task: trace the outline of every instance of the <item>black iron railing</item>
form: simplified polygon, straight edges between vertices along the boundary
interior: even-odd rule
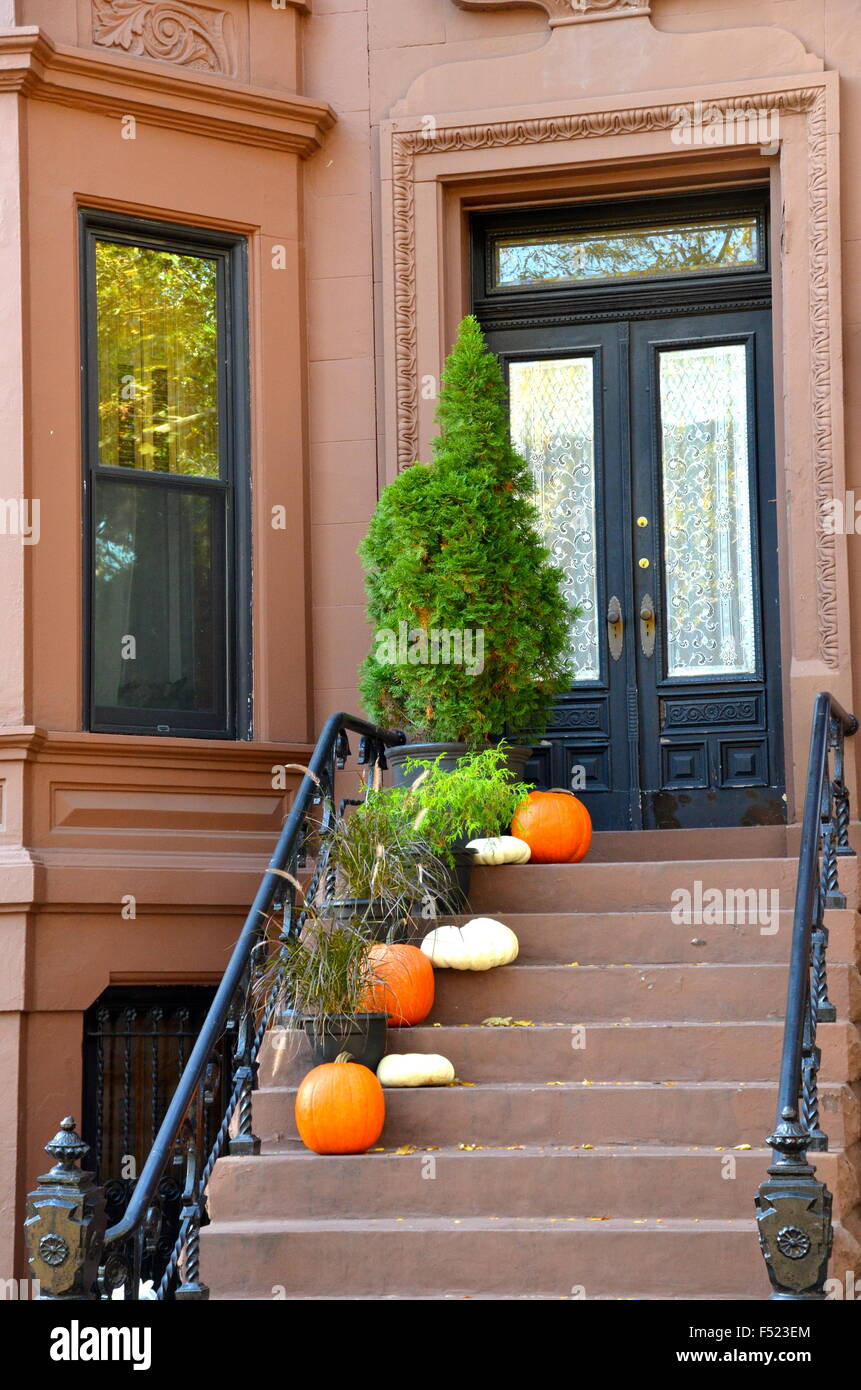
[[[844,711],[829,693],[820,693],[815,700],[798,870],[776,1124],[768,1142],[774,1152],[768,1178],[760,1187],[756,1202],[760,1244],[773,1288],[772,1299],[817,1300],[825,1298],[824,1287],[832,1243],[832,1194],[816,1177],[806,1153],[827,1150],[828,1140],[820,1124],[818,1086],[820,1051],[817,1045],[817,1024],[836,1020],[835,1010],[828,997],[826,958],[828,938],[824,911],[847,906],[838,881],[838,859],[855,855],[849,841],[850,800],[844,777],[844,737],[855,734],[859,720]]]
[[[40,1282],[42,1298],[101,1299],[122,1288],[126,1300],[141,1297],[141,1278],[152,1265],[152,1255],[165,1244],[162,1199],[166,1178],[181,1191],[178,1231],[171,1248],[160,1263],[158,1279],[149,1297],[204,1300],[209,1294],[199,1275],[199,1232],[207,1222],[206,1187],[217,1159],[223,1153],[250,1155],[259,1152],[259,1141],[252,1132],[252,1095],[256,1085],[257,1055],[277,1002],[277,986],[261,1008],[258,985],[266,962],[262,947],[269,922],[283,912],[285,935],[300,931],[304,915],[287,874],[297,877],[311,823],[324,832],[340,811],[335,800],[335,776],[351,755],[348,733],[359,736],[358,764],[385,768],[385,748],[405,742],[403,733],[384,730],[356,717],[338,712],[327,719],[230,959],[122,1216],[106,1228],[104,1193],[78,1165],[88,1150],[68,1117],[46,1149],[56,1162],[28,1198],[26,1230],[31,1269]],[[326,851],[318,855],[305,894],[310,903],[326,873]],[[230,1038],[231,1076],[221,1078],[219,1058],[226,1033]]]

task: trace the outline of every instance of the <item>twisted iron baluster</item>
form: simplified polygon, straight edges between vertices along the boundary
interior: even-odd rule
[[[258,1155],[260,1151],[260,1140],[253,1132],[252,1114],[253,1108],[253,1092],[256,1087],[257,1063],[251,1058],[250,1043],[250,1029],[253,1024],[253,1016],[250,1012],[250,972],[247,971],[241,983],[239,994],[242,1001],[234,1063],[234,1079],[241,1087],[240,1094],[238,1132],[229,1141],[229,1153],[234,1156]]]
[[[811,989],[815,1019],[820,1022],[833,1022],[836,1018],[836,1011],[828,996],[826,952],[828,939],[828,932],[824,923],[825,908],[846,906],[846,898],[840,891],[838,883],[834,824],[832,818],[831,786],[826,763],[826,773],[822,790],[820,843],[821,853],[819,886],[815,899],[815,916],[812,924],[810,949]]]
[[[200,1227],[205,1215],[205,1200],[202,1196],[200,1165],[202,1154],[204,1095],[203,1087],[199,1084],[193,1104],[193,1121],[187,1122],[186,1155],[186,1178],[181,1215],[181,1227],[185,1226],[185,1257],[182,1283],[177,1288],[175,1298],[181,1301],[199,1301],[209,1299],[209,1288],[200,1281],[200,1252],[199,1239]]]
[[[818,1081],[821,1053],[816,1044],[817,1011],[815,995],[811,993],[806,1003],[801,1082],[801,1120],[808,1137],[807,1149],[817,1151],[827,1151],[828,1140],[820,1125],[819,1114]]]
[[[841,722],[835,719],[832,723],[832,746],[834,754],[834,764],[832,786],[835,810],[836,834],[836,856],[841,857],[854,857],[855,853],[849,842],[850,802],[849,792],[844,780],[844,734]]]

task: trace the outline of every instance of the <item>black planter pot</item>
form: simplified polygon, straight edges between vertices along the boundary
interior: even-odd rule
[[[364,934],[372,941],[404,942],[409,938],[411,925],[409,917],[396,921],[392,916],[384,901],[380,899],[339,899],[323,904],[320,910],[322,915],[329,915],[334,919],[340,921],[356,921]]]
[[[320,1018],[304,1018],[303,1023],[310,1045],[315,1065],[332,1062],[343,1052],[348,1052],[352,1060],[367,1067],[375,1072],[385,1052],[387,1035],[387,1016],[383,1013],[371,1013],[325,1015]]]
[[[464,743],[449,743],[417,743],[388,748],[386,752],[387,761],[392,771],[393,785],[397,787],[411,786],[420,774],[414,770],[407,773],[402,765],[410,758],[433,760],[443,755],[443,770],[453,770],[460,758],[470,751],[470,746]],[[506,764],[518,780],[522,778],[525,767],[533,752],[532,747],[514,746],[508,749]]]

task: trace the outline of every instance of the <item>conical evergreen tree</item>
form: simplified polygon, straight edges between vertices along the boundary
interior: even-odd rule
[[[486,348],[479,324],[471,315],[461,323],[456,344],[446,363],[437,418],[440,434],[433,444],[433,465],[412,465],[383,491],[360,553],[365,567],[369,618],[374,629],[374,648],[361,669],[361,690],[370,716],[385,725],[407,728],[413,736],[434,741],[463,741],[475,746],[493,737],[543,731],[553,697],[570,685],[569,648],[572,611],[562,592],[562,572],[554,565],[540,536],[529,467],[511,445],[505,384],[497,357]],[[457,653],[458,633],[466,661],[434,663],[434,632],[444,657],[446,631],[455,638],[447,654]]]

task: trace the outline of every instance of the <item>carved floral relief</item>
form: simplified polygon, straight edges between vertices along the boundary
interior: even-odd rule
[[[200,71],[231,74],[235,69],[226,31],[227,12],[181,0],[93,0],[93,42],[99,45],[120,50],[128,55],[165,61]]]

